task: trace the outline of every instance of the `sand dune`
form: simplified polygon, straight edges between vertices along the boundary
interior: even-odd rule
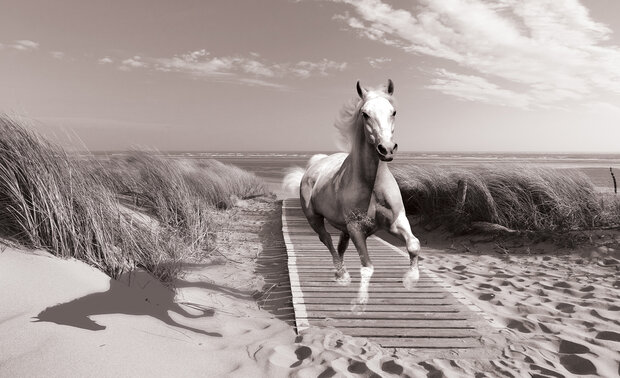
[[[133,277],[131,286],[110,279],[95,269],[73,260],[60,260],[42,252],[27,253],[9,249],[0,254],[0,284],[2,288],[0,318],[0,375],[5,376],[194,376],[253,375],[262,369],[249,353],[268,344],[288,343],[294,336],[292,330],[284,323],[240,300],[234,300],[236,306],[227,306],[215,290],[196,301],[189,294],[184,298],[185,306],[174,303],[174,293],[150,278]]]

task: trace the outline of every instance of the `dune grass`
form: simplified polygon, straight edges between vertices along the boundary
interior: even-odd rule
[[[74,257],[95,266],[113,277],[137,267],[143,268],[164,282],[170,282],[178,273],[181,262],[199,256],[200,252],[209,248],[209,219],[215,216],[216,208],[231,206],[236,195],[240,197],[263,194],[267,191],[256,177],[235,167],[230,167],[218,162],[206,162],[202,168],[199,164],[184,164],[145,153],[135,152],[121,162],[99,161],[88,155],[73,156],[31,131],[19,122],[6,116],[0,116],[0,232],[3,237],[28,247],[45,249],[61,257]],[[155,221],[142,213],[149,213]]]
[[[430,167],[409,166],[392,168],[401,191],[408,214],[418,215],[424,224],[443,225],[454,232],[462,232],[468,230],[474,222],[486,222],[521,231],[534,231],[551,232],[602,227],[617,224],[620,219],[619,202],[614,198],[605,197],[596,192],[590,180],[582,173],[575,170],[564,170],[541,168],[530,166],[506,166],[471,170]]]
[[[98,175],[104,184],[119,196],[122,202],[146,211],[162,223],[176,230],[186,243],[196,249],[207,249],[209,219],[217,209],[225,209],[233,206],[236,198],[244,198],[268,194],[266,188],[258,177],[237,167],[212,160],[201,161],[168,159],[155,152],[133,151],[124,156],[115,158],[101,163],[104,169],[99,170],[95,164],[93,174]]]

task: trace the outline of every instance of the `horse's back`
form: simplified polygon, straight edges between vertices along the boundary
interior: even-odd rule
[[[336,153],[315,161],[309,165],[301,181],[301,197],[302,207],[308,216],[306,209],[313,213],[319,214],[329,219],[335,217],[330,213],[337,207],[336,190],[334,184],[339,171],[348,155],[347,153]]]

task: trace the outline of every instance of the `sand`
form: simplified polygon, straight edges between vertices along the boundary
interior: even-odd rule
[[[594,376],[611,377],[620,375],[620,257],[617,231],[591,232],[592,243],[572,249],[563,249],[548,243],[529,243],[522,240],[502,243],[472,241],[474,237],[451,238],[446,234],[420,234],[425,254],[423,264],[451,285],[505,329],[500,332],[508,339],[501,358],[483,363],[484,368],[496,375],[528,376],[538,374],[542,376]],[[476,370],[476,361],[459,361],[457,367],[449,369],[450,375],[459,375]]]
[[[324,376],[516,376],[617,376],[620,372],[620,278],[615,236],[601,237],[594,247],[565,253],[552,245],[510,245],[451,238],[438,232],[420,235],[423,242],[424,265],[458,290],[502,326],[507,342],[500,356],[493,359],[416,359],[416,351],[386,350],[365,339],[347,336],[332,328],[311,328],[300,335],[295,335],[285,268],[279,204],[274,198],[239,202],[238,207],[221,215],[222,223],[235,225],[218,233],[218,249],[200,263],[185,265],[185,275],[175,282],[176,292],[166,288],[141,271],[115,280],[79,261],[58,259],[45,252],[5,248],[0,256],[0,376],[231,376],[235,377]]]

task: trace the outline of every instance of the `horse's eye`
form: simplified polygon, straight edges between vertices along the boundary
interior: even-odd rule
[[[393,118],[396,114],[396,111],[395,110],[392,114]]]
[[[363,112],[362,113],[362,114],[365,120],[366,118],[366,121],[369,117],[369,115],[367,113]]]

